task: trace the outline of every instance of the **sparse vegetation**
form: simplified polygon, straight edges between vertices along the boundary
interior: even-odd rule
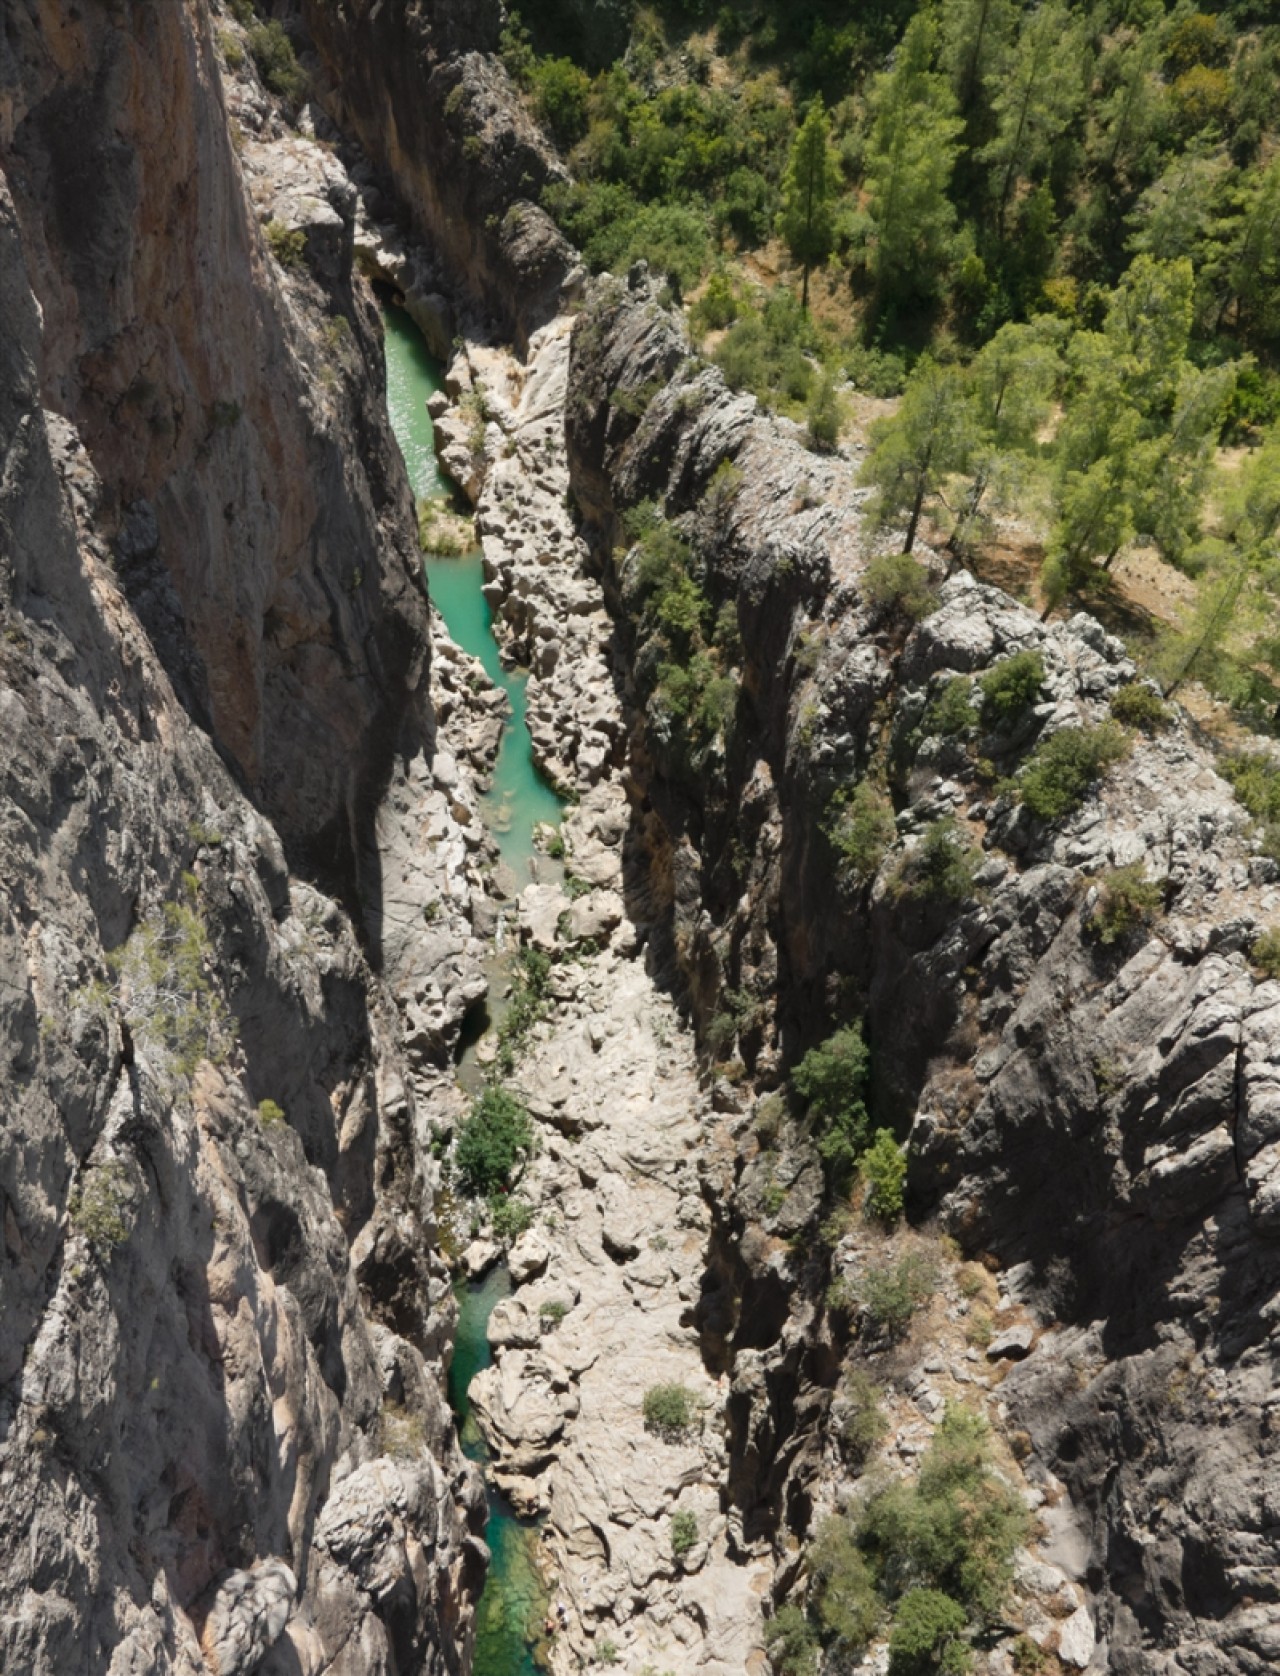
[[[892,883],[895,894],[922,901],[933,900],[960,903],[973,895],[975,876],[981,864],[981,853],[967,841],[964,831],[953,817],[946,816],[932,822],[918,845],[904,853]]]
[[[868,565],[862,579],[863,591],[872,604],[907,621],[915,621],[925,616],[934,608],[936,601],[927,570],[907,553],[877,556]]]
[[[672,1516],[670,1524],[670,1540],[673,1557],[678,1561],[682,1560],[696,1545],[699,1539],[698,1523],[695,1514],[689,1510],[679,1510]]]
[[[1113,718],[1123,726],[1138,729],[1149,734],[1161,731],[1172,724],[1174,713],[1149,683],[1138,681],[1121,687],[1111,699],[1110,707]]]
[[[129,1175],[124,1165],[115,1159],[89,1168],[84,1172],[70,1201],[69,1214],[72,1228],[90,1242],[99,1255],[104,1257],[127,1240],[130,1226],[126,1218],[130,1197]]]
[[[516,1176],[533,1152],[534,1132],[528,1111],[513,1093],[497,1085],[489,1085],[475,1098],[470,1113],[460,1126],[455,1153],[455,1162],[460,1183],[465,1192],[488,1198],[509,1190]]]
[[[269,1129],[285,1123],[285,1113],[282,1107],[272,1099],[263,1099],[258,1103],[257,1114],[262,1127]]]
[[[869,1375],[855,1367],[846,1372],[839,1386],[835,1409],[838,1436],[842,1454],[852,1466],[861,1467],[888,1430],[888,1422],[881,1404],[882,1392]]]
[[[863,886],[875,877],[897,833],[890,799],[867,780],[862,780],[849,794],[835,798],[826,830],[840,857],[842,878],[857,888]]]
[[[916,1314],[932,1294],[937,1278],[936,1266],[928,1255],[916,1250],[908,1250],[881,1263],[870,1264],[856,1281],[856,1293],[869,1333],[894,1341],[904,1336]]]
[[[1259,972],[1268,979],[1280,979],[1280,927],[1271,927],[1259,935],[1255,941],[1250,952],[1250,959]]]
[[[1141,864],[1133,864],[1110,872],[1097,881],[1098,895],[1096,906],[1087,921],[1087,929],[1106,947],[1125,940],[1136,931],[1150,925],[1163,909],[1163,885],[1147,879]]]
[[[651,1387],[645,1392],[643,1400],[643,1415],[646,1429],[666,1442],[677,1442],[683,1439],[694,1425],[697,1413],[697,1404],[695,1394],[680,1383],[663,1383]]]
[[[279,21],[271,20],[266,22],[253,22],[247,29],[246,40],[250,54],[266,87],[294,108],[307,96],[308,79],[298,62],[293,46]]]
[[[797,1605],[787,1604],[780,1607],[765,1626],[765,1645],[770,1662],[777,1676],[816,1676],[820,1649],[818,1637],[803,1611]]]
[[[264,231],[268,246],[273,257],[280,266],[287,269],[300,269],[306,265],[306,237],[302,229],[291,229],[274,217],[266,223]]]
[[[529,1202],[515,1195],[506,1196],[500,1193],[491,1197],[489,1204],[491,1228],[495,1239],[503,1245],[511,1244],[532,1225],[535,1211]]]
[[[1080,807],[1094,783],[1129,753],[1129,737],[1113,722],[1105,722],[1096,727],[1063,729],[1039,743],[1017,780],[1022,802],[1037,816],[1047,821],[1061,820]]]

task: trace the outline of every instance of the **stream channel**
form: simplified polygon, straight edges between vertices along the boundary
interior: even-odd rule
[[[560,823],[563,804],[536,771],[525,716],[527,675],[503,668],[492,630],[491,610],[482,593],[483,562],[479,550],[461,557],[425,556],[429,591],[454,641],[481,662],[490,679],[506,693],[512,710],[481,812],[506,866],[522,883],[537,864],[533,833],[536,822]],[[535,1676],[539,1669],[535,1654],[546,1610],[546,1592],[537,1564],[537,1527],[516,1518],[507,1500],[488,1482],[489,1518],[485,1536],[493,1556],[478,1609],[474,1676]],[[443,386],[442,372],[406,312],[392,305],[384,309],[388,409],[393,429],[404,457],[415,498],[449,498],[450,488],[437,463],[427,398]],[[512,1290],[505,1264],[478,1282],[457,1281],[458,1319],[448,1392],[465,1453],[484,1468],[488,1451],[469,1408],[468,1389],[473,1376],[492,1361],[486,1330],[492,1308]],[[492,996],[497,996],[508,975],[500,955],[488,965]],[[459,1079],[474,1088],[479,1071],[468,1054]]]

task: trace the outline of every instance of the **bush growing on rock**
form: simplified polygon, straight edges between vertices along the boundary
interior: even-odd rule
[[[990,726],[1011,722],[1025,713],[1037,700],[1045,675],[1043,660],[1037,652],[1026,650],[1014,654],[989,670],[979,680],[982,697],[982,714]]]
[[[1261,829],[1263,852],[1273,859],[1280,858],[1280,767],[1265,751],[1227,757],[1219,765],[1221,774],[1231,785],[1239,801],[1258,823]]]
[[[963,830],[953,817],[945,816],[931,823],[920,843],[903,856],[892,883],[894,894],[921,900],[962,902],[973,894],[975,876],[981,864],[981,853],[966,841]]]
[[[816,1613],[824,1638],[840,1656],[847,1658],[864,1648],[874,1632],[881,1611],[875,1591],[872,1574],[857,1539],[857,1533],[846,1517],[831,1517],[821,1525],[806,1560],[812,1578]]]
[[[1016,1492],[994,1473],[989,1430],[981,1416],[955,1403],[948,1405],[914,1483],[893,1483],[871,1499],[863,1513],[859,1529],[861,1544],[877,1565],[881,1586],[891,1595],[918,1588],[940,1591],[985,1622],[999,1615],[1011,1581],[1013,1557],[1028,1531],[1028,1514]]]
[[[1093,784],[1113,765],[1124,758],[1130,747],[1129,737],[1113,722],[1105,722],[1095,727],[1062,729],[1038,745],[1016,782],[1023,802],[1037,816],[1047,821],[1060,820],[1080,807]]]
[[[864,1100],[868,1053],[859,1024],[854,1023],[835,1032],[828,1040],[807,1052],[792,1072],[793,1087],[807,1102],[817,1130],[819,1152],[834,1177],[846,1177],[865,1148],[869,1138],[869,1118]]]
[[[927,735],[955,736],[963,733],[976,724],[979,715],[972,702],[972,683],[966,677],[958,676],[948,681],[941,691],[930,703],[926,712],[923,731]]]
[[[560,146],[567,149],[583,137],[587,127],[590,81],[585,72],[566,58],[546,58],[533,65],[530,78],[534,104],[539,118]]]
[[[869,563],[862,579],[863,591],[869,602],[890,613],[910,621],[919,620],[935,608],[936,600],[926,568],[908,554],[881,555]]]
[[[247,31],[246,39],[250,54],[266,87],[293,106],[300,104],[308,91],[308,78],[298,62],[293,46],[279,21],[254,23]]]
[[[963,1676],[971,1667],[971,1655],[963,1637],[967,1622],[965,1611],[959,1604],[941,1592],[926,1588],[911,1590],[903,1599],[897,1612],[889,1643],[889,1676]]]
[[[84,1236],[101,1256],[128,1239],[129,1227],[125,1214],[129,1206],[129,1176],[123,1164],[114,1159],[85,1171],[72,1196],[69,1211],[71,1225],[76,1232]]]
[[[1150,924],[1162,910],[1164,898],[1162,883],[1146,879],[1142,866],[1136,863],[1110,872],[1101,880],[1097,904],[1086,922],[1087,930],[1104,945],[1110,946],[1129,937],[1133,932]]]
[[[867,1327],[872,1333],[894,1341],[904,1336],[915,1314],[931,1295],[936,1281],[936,1270],[931,1260],[922,1252],[908,1251],[884,1263],[869,1265],[858,1281],[856,1291]]]
[[[1250,952],[1250,958],[1255,967],[1266,977],[1270,979],[1280,978],[1280,927],[1272,927],[1262,933],[1255,941]]]
[[[861,1159],[860,1168],[867,1186],[865,1205],[867,1215],[888,1225],[894,1224],[903,1213],[907,1162],[905,1149],[898,1145],[891,1131],[883,1128],[876,1131],[871,1145]]]
[[[836,1404],[838,1435],[841,1451],[847,1461],[856,1466],[862,1466],[888,1429],[888,1422],[881,1406],[881,1390],[863,1370],[854,1367],[846,1373],[839,1387]]]
[[[471,1112],[460,1127],[455,1156],[460,1183],[466,1193],[488,1197],[509,1188],[515,1168],[531,1155],[534,1143],[533,1127],[526,1109],[514,1095],[502,1087],[490,1084],[474,1101]]]
[[[665,1383],[650,1387],[645,1393],[643,1401],[644,1428],[668,1442],[676,1442],[683,1438],[692,1426],[696,1416],[696,1399],[694,1393],[679,1383]]]
[[[264,231],[271,254],[281,267],[289,269],[301,268],[305,263],[306,239],[302,229],[292,229],[275,218],[266,223]]]
[[[1113,718],[1124,726],[1138,728],[1147,733],[1158,732],[1169,726],[1173,719],[1174,712],[1163,700],[1150,684],[1144,682],[1133,682],[1120,688],[1111,699],[1110,707]]]
[[[532,1206],[525,1200],[516,1196],[495,1195],[489,1202],[491,1224],[494,1238],[504,1245],[513,1242],[531,1226],[534,1214]]]
[[[693,1512],[686,1509],[676,1512],[672,1517],[670,1525],[670,1535],[672,1554],[675,1559],[681,1560],[696,1546],[699,1536],[697,1520]]]
[[[820,1649],[817,1634],[803,1611],[796,1605],[788,1604],[780,1607],[766,1624],[764,1633],[767,1654],[777,1676],[816,1676]]]
[[[836,800],[827,832],[841,859],[841,874],[844,879],[858,886],[867,884],[878,871],[895,837],[896,829],[892,806],[888,798],[865,779],[849,795]]]

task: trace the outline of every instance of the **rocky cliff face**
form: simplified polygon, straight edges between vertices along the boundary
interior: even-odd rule
[[[365,1672],[462,1667],[484,1558],[479,1483],[458,1452],[440,1386],[452,1308],[425,1175],[431,1059],[443,1056],[479,974],[467,929],[468,779],[441,748],[428,688],[427,615],[403,470],[387,436],[372,299],[351,272],[354,190],[331,154],[282,128],[249,69],[231,95],[245,122],[230,122],[209,10],[202,2],[60,8],[19,0],[0,38],[0,775],[0,1100],[0,1211],[5,1236],[0,1307],[0,1661],[6,1670]],[[445,660],[436,683],[447,712],[465,675]],[[417,1041],[370,962],[384,959]]]
[[[575,329],[566,421],[575,492],[637,681],[624,694],[641,720],[631,852],[645,861],[632,893],[665,907],[668,958],[701,1021],[728,1020],[739,1074],[768,1089],[781,1067],[844,1017],[863,1015],[874,1058],[874,1116],[912,1126],[912,1203],[1003,1269],[1004,1305],[1031,1313],[1034,1349],[1000,1388],[1010,1423],[1027,1431],[1033,1471],[1067,1486],[1085,1539],[1074,1568],[1093,1590],[1101,1666],[1131,1672],[1264,1670],[1274,1655],[1276,1553],[1270,1505],[1272,1318],[1280,1271],[1273,1204],[1278,1140],[1272,1097],[1280,989],[1253,973],[1245,951],[1280,911],[1274,864],[1259,857],[1245,817],[1185,720],[1131,741],[1127,754],[1063,820],[1039,821],[998,787],[1038,739],[1107,721],[1111,696],[1134,675],[1121,647],[1087,617],[1045,627],[1008,597],[957,574],[918,627],[867,597],[849,466],[815,459],[786,424],[769,422],[691,356],[683,333],[640,274],[595,285]],[[804,1191],[773,1207],[761,1202],[758,1134],[745,1125],[735,1163],[711,1167],[707,1184],[722,1231],[701,1314],[709,1352],[733,1366],[730,1481],[751,1529],[803,1528],[824,1492],[817,1439],[842,1327],[822,1306],[822,1287],[863,1260],[853,1241],[836,1244],[829,1268],[786,1256],[779,1238],[805,1223]],[[691,542],[698,581],[715,611],[730,606],[740,635],[733,723],[692,768],[645,673],[647,632],[621,535],[623,512],[652,497]],[[942,691],[1020,649],[1039,652],[1045,675],[1036,703],[1014,726],[936,724]],[[846,793],[875,763],[894,786],[896,829],[865,883],[852,876],[831,833]],[[1159,913],[1104,942],[1095,921],[1112,872],[1136,864],[1161,885]],[[947,900],[910,885],[923,837],[939,819],[973,857],[970,879]]]

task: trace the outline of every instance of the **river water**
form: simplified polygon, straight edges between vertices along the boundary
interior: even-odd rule
[[[507,695],[512,710],[481,812],[499,847],[501,858],[521,883],[529,878],[535,861],[533,832],[536,822],[560,823],[563,804],[535,769],[525,715],[527,675],[503,669],[492,631],[492,613],[482,594],[482,560],[479,551],[458,558],[427,554],[425,564],[430,592],[455,642],[481,661],[487,674]],[[537,1676],[535,1650],[546,1612],[546,1594],[536,1562],[537,1528],[516,1518],[507,1500],[490,1484],[487,1540],[493,1557],[478,1610],[474,1676]],[[449,495],[437,462],[426,399],[442,385],[441,371],[407,314],[393,306],[385,310],[388,410],[416,498]],[[506,1266],[495,1269],[480,1283],[457,1282],[459,1316],[448,1391],[465,1453],[483,1467],[488,1450],[470,1411],[468,1391],[473,1375],[491,1363],[487,1326],[492,1307],[511,1291]]]

